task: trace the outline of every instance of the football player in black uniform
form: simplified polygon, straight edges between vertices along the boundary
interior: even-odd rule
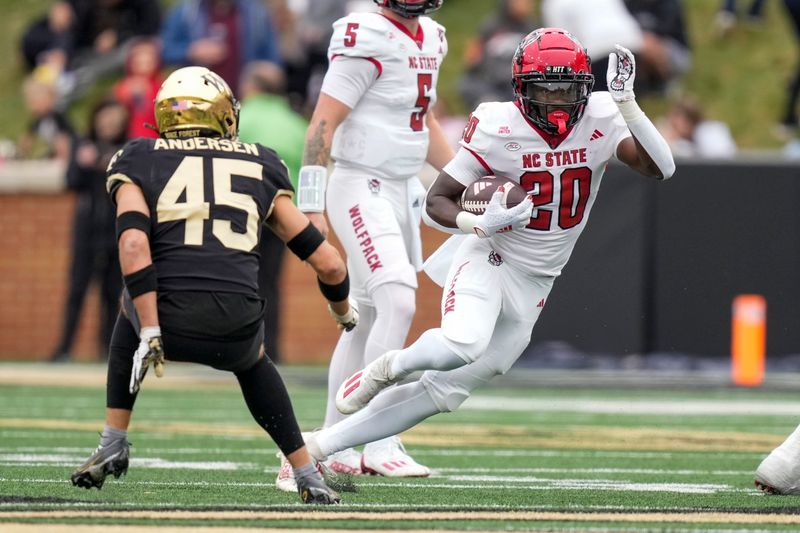
[[[276,369],[263,350],[263,301],[257,296],[258,244],[263,222],[317,272],[321,292],[328,301],[330,312],[343,329],[350,330],[357,324],[357,311],[350,306],[347,269],[341,257],[291,201],[293,193],[285,165],[272,149],[237,141],[238,105],[228,85],[216,74],[203,67],[185,67],[174,72],[164,82],[155,100],[159,139],[133,139],[109,163],[107,187],[116,206],[120,261],[125,283],[122,311],[117,321],[109,351],[106,423],[98,449],[70,478],[75,486],[100,488],[108,474],[118,477],[127,471],[129,452],[127,430],[140,384],[151,363],[157,376],[162,375],[165,360],[195,362],[235,373],[252,416],[266,430],[292,464],[298,477],[298,490],[304,503],[337,503],[340,497],[326,485],[307,452],[286,390]]]

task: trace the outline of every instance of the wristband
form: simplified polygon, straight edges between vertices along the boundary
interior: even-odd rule
[[[339,302],[348,298],[350,285],[349,278],[349,274],[346,274],[344,279],[339,283],[332,285],[327,284],[318,278],[318,285],[323,296],[330,302]]]
[[[142,340],[149,340],[154,337],[161,336],[161,331],[160,326],[150,326],[146,327],[142,327],[139,333],[139,338]]]
[[[153,263],[137,271],[123,276],[124,283],[132,300],[145,293],[157,290],[157,272]]]
[[[308,165],[301,167],[298,177],[297,204],[298,209],[305,213],[320,213],[325,211],[325,195],[327,180],[327,168],[319,165]]]
[[[468,234],[475,234],[475,227],[478,222],[478,215],[464,211],[460,211],[456,218],[456,223],[458,227],[463,233]]]
[[[645,114],[638,105],[635,99],[616,102],[618,108],[625,122],[628,123],[642,118]]]

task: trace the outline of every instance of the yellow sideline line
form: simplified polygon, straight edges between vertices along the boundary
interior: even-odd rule
[[[344,529],[306,528],[259,528],[191,525],[191,531],[201,531],[205,533],[343,533]],[[80,524],[80,531],[90,533],[108,533],[110,527],[115,531],[121,531],[127,533],[187,533],[187,526],[162,526],[132,525],[88,525]],[[59,524],[39,524],[5,523],[0,522],[3,533],[75,533],[75,525]],[[388,529],[357,529],[358,533],[387,533]],[[431,533],[430,530],[403,529],[402,533]],[[469,529],[470,533],[497,533],[497,530],[477,530]],[[550,530],[535,530],[525,529],[526,533],[543,533]]]
[[[503,511],[480,512],[458,511],[422,512],[332,511],[313,510],[300,512],[270,511],[149,511],[145,510],[113,511],[83,511],[77,510],[0,512],[0,520],[17,519],[126,519],[153,520],[256,520],[321,521],[356,520],[365,521],[461,521],[465,520],[506,521],[557,521],[580,522],[644,522],[731,524],[800,524],[800,514],[757,514],[713,512],[688,513],[684,512],[626,513],[600,512],[571,512]]]
[[[567,426],[563,428],[547,429],[505,425],[464,425],[439,424],[417,426],[404,433],[405,444],[448,447],[453,445],[472,446],[487,446],[503,448],[544,448],[661,451],[711,451],[768,452],[781,442],[781,436],[754,433],[714,431],[678,430],[645,428],[578,426]],[[230,435],[259,437],[264,432],[254,424],[250,426],[185,422],[132,422],[131,432],[151,432],[193,435],[225,436]],[[55,419],[0,418],[0,428],[16,428],[62,430],[97,431],[103,426],[101,421],[78,421]]]
[[[78,366],[46,365],[42,364],[19,368],[0,365],[0,385],[51,386],[57,387],[104,388],[106,384],[106,367],[82,368]],[[208,388],[236,388],[236,382],[232,375],[227,381],[222,374],[194,375],[176,363],[171,366],[168,362],[165,379],[147,378],[146,387],[162,390],[179,390],[196,389],[198,385]]]
[[[205,533],[342,533],[343,529],[303,528],[282,529],[270,528],[256,528],[205,526],[192,525],[190,531],[201,531]],[[121,531],[127,533],[187,533],[187,526],[157,526],[135,525],[80,525],[80,531],[91,533],[109,533],[110,527],[115,531]],[[75,525],[4,523],[0,522],[3,533],[75,533]],[[387,529],[359,529],[357,533],[387,533]],[[431,533],[430,530],[403,530],[403,533]],[[470,533],[498,533],[493,531],[470,530]],[[529,533],[538,533],[535,531],[525,530]]]

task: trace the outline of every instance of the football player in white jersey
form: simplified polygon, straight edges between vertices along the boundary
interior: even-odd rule
[[[335,408],[334,396],[343,379],[389,350],[403,348],[415,310],[416,271],[421,270],[420,213],[425,191],[416,177],[426,161],[439,171],[455,155],[432,111],[437,99],[436,87],[440,68],[448,50],[444,27],[425,15],[440,8],[444,0],[373,0],[381,8],[375,13],[354,13],[335,22],[329,50],[330,64],[307,134],[303,165],[299,173],[298,206],[323,232],[327,231],[323,210],[347,253],[351,284],[351,295],[356,301],[361,320],[355,329],[343,332],[334,351],[329,372],[329,399],[324,426],[329,426],[344,418]],[[378,442],[369,442],[362,455],[349,448],[326,462],[329,469],[353,474],[372,473],[398,477],[429,475],[429,469],[408,456],[397,436],[387,434]],[[284,462],[275,484],[282,490],[295,491],[291,468]],[[328,180],[327,167],[331,158],[335,164]]]
[[[473,113],[464,132],[460,150],[427,192],[425,222],[450,233],[464,233],[450,261],[442,302],[442,328],[428,330],[407,349],[390,351],[349,378],[337,393],[337,408],[354,415],[305,438],[310,452],[318,459],[356,444],[400,432],[437,413],[455,410],[476,387],[507,371],[528,344],[531,333],[551,289],[585,225],[608,160],[615,157],[645,175],[664,180],[673,174],[675,165],[667,143],[639,107],[634,98],[635,61],[632,53],[621,47],[611,54],[607,78],[610,92],[592,93],[593,77],[586,51],[568,32],[554,27],[534,31],[522,41],[513,60],[514,101],[481,104]],[[457,201],[465,187],[489,173],[521,184],[529,193],[528,200],[506,210],[501,204],[502,192],[496,192],[482,216],[462,211]],[[421,379],[375,394],[417,370],[426,370]]]

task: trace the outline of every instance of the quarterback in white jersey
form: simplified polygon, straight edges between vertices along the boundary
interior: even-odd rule
[[[587,52],[567,31],[547,27],[530,33],[520,44],[512,64],[516,101],[483,104],[470,116],[459,151],[430,188],[426,200],[426,222],[445,231],[463,234],[451,258],[442,296],[442,327],[427,331],[407,349],[390,351],[347,379],[336,395],[337,408],[353,416],[307,437],[308,450],[318,459],[360,442],[407,429],[431,415],[456,409],[476,387],[507,371],[528,344],[532,329],[545,305],[555,278],[559,275],[585,225],[608,160],[615,157],[643,174],[661,179],[672,176],[675,166],[667,143],[636,104],[633,91],[635,64],[633,55],[621,46],[609,56],[608,93],[590,93],[594,81]],[[521,184],[530,195],[518,205],[507,209],[501,205],[502,191],[495,192],[483,215],[461,211],[458,201],[466,186],[486,175],[495,175]],[[420,380],[379,392],[417,370],[426,370]]]
[[[375,0],[381,10],[373,13],[353,13],[335,22],[329,50],[330,64],[307,134],[303,165],[299,175],[298,206],[323,232],[328,231],[323,210],[347,254],[352,298],[356,299],[360,319],[357,327],[343,332],[334,351],[329,372],[329,399],[324,426],[332,425],[344,417],[334,405],[335,393],[346,377],[389,350],[403,348],[415,311],[416,274],[422,267],[419,223],[425,191],[416,176],[426,161],[439,171],[454,155],[432,111],[437,99],[436,88],[440,67],[447,53],[446,29],[425,15],[439,8],[444,0]],[[353,450],[344,450],[326,463],[331,470],[353,474],[370,473],[401,477],[430,475],[428,468],[415,462],[405,451],[398,438],[393,435],[367,445],[362,455]],[[275,485],[284,490],[295,491],[290,470],[285,461]],[[327,168],[331,158],[335,165],[328,181]],[[335,317],[345,325],[351,317]]]

